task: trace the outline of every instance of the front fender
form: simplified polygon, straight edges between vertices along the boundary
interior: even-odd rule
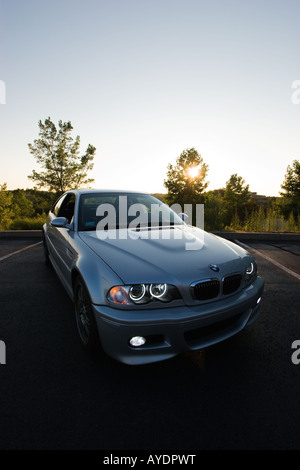
[[[72,269],[72,278],[73,288],[76,275],[80,274],[89,292],[92,303],[96,305],[102,305],[107,303],[106,297],[109,289],[113,286],[123,284],[123,282],[115,272],[98,256],[83,242],[80,239],[80,250],[78,250],[78,257],[76,260]]]

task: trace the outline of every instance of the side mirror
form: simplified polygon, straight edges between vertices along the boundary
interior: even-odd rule
[[[189,218],[187,214],[183,213],[179,213],[178,216],[185,222],[186,222],[188,218]]]
[[[56,217],[58,218],[54,218],[50,223],[51,226],[58,228],[71,228],[71,227],[68,222],[68,219],[65,217]]]

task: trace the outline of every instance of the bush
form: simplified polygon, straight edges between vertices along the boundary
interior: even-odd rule
[[[296,232],[300,231],[300,217],[295,218],[292,211],[286,221],[283,216],[279,214],[277,210],[273,208],[270,208],[265,211],[261,206],[259,208],[246,215],[246,219],[244,224],[241,224],[237,214],[235,216],[232,221],[230,225],[225,228],[228,230],[239,230],[251,232]]]
[[[9,229],[12,230],[41,230],[43,225],[44,224],[46,220],[46,215],[42,215],[35,218],[24,217],[22,218],[17,218],[10,224]]]

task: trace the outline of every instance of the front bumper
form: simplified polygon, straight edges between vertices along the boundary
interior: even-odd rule
[[[133,365],[144,364],[159,361],[170,358],[186,350],[197,350],[220,342],[236,334],[249,324],[256,320],[260,313],[258,302],[262,295],[264,286],[264,280],[258,277],[249,287],[230,297],[210,303],[192,306],[185,306],[146,310],[127,310],[117,309],[107,306],[92,305],[94,312],[103,349],[107,354],[123,363]],[[137,347],[130,346],[129,341],[133,336],[142,336],[146,338],[146,342],[143,346]]]

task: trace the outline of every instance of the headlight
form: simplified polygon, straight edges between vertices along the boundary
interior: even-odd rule
[[[146,292],[146,288],[144,284],[140,284],[138,285],[134,285],[130,287],[129,291],[129,295],[130,299],[134,302],[138,302],[142,300],[144,297]]]
[[[246,267],[245,276],[245,281],[246,285],[250,285],[255,279],[257,275],[257,266],[255,261],[253,259],[253,261],[249,263],[250,264]]]
[[[253,274],[254,270],[254,263],[250,263],[250,264],[246,269],[246,276],[251,276]]]
[[[115,286],[110,289],[108,293],[107,298],[111,303],[122,305],[143,304],[148,303],[152,301],[158,300],[164,302],[168,302],[175,299],[182,298],[178,290],[175,286],[164,283],[154,283],[152,284],[139,284],[120,286]]]
[[[150,287],[150,292],[151,296],[158,299],[162,298],[165,294],[167,289],[167,284],[151,284]]]
[[[127,290],[122,286],[115,286],[109,290],[108,299],[112,302],[116,304],[124,304],[122,305],[128,304],[129,301],[128,294]]]

